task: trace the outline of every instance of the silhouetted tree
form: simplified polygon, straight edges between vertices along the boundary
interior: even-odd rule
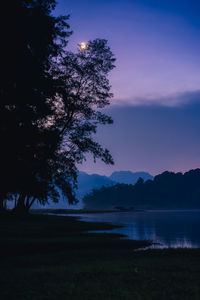
[[[62,143],[64,156],[68,160],[65,165],[74,167],[74,160],[78,162],[82,162],[84,158],[84,153],[91,152],[95,159],[100,158],[106,163],[113,163],[112,157],[107,149],[103,149],[98,143],[94,142],[92,135],[96,130],[98,124],[108,124],[112,123],[112,119],[98,110],[109,104],[109,101],[112,96],[110,92],[110,85],[107,77],[110,71],[114,68],[113,64],[115,60],[106,40],[97,39],[88,42],[87,49],[83,51],[79,48],[77,53],[67,52],[60,62],[60,64],[56,64],[53,73],[57,82],[58,89],[55,97],[51,100],[52,104],[55,108],[55,113],[54,117],[50,122],[52,126],[58,128]]]
[[[44,193],[44,188],[42,193],[41,188],[51,177],[50,169],[47,165],[48,160],[52,159],[54,150],[52,146],[52,141],[55,136],[55,132],[47,130],[45,127],[38,126],[40,121],[47,116],[52,115],[52,109],[48,103],[47,99],[52,97],[55,93],[53,86],[53,78],[50,72],[50,68],[52,63],[52,59],[59,56],[63,51],[63,47],[66,46],[67,38],[70,34],[68,30],[69,26],[66,22],[69,17],[55,17],[50,14],[55,7],[55,1],[51,0],[19,0],[12,2],[12,9],[7,1],[3,11],[5,18],[3,35],[1,37],[1,58],[2,62],[1,66],[2,78],[0,89],[1,90],[0,125],[1,151],[0,154],[0,162],[2,178],[1,186],[3,195],[11,193],[20,195],[17,202],[17,208],[23,208],[25,205],[25,200],[28,196],[27,193],[34,196],[40,191],[40,195]],[[55,145],[57,141],[55,138]]]
[[[73,192],[76,182],[76,164],[83,161],[85,152],[92,152],[95,158],[100,158],[107,163],[112,163],[112,159],[107,149],[103,149],[99,144],[93,141],[92,134],[96,132],[97,123],[105,124],[113,121],[109,118],[95,109],[101,108],[108,104],[111,96],[109,83],[107,79],[108,72],[113,68],[114,59],[112,53],[108,47],[105,40],[97,40],[89,42],[86,51],[79,50],[77,54],[70,53],[65,51],[67,40],[71,33],[67,24],[68,16],[55,17],[51,14],[55,6],[55,0],[19,0],[14,2],[11,10],[7,7],[4,12],[5,18],[5,30],[2,38],[1,57],[2,63],[1,70],[3,77],[0,88],[0,137],[1,141],[0,156],[0,162],[2,179],[1,184],[0,209],[3,209],[5,198],[14,199],[16,204],[15,211],[27,211],[36,199],[44,203],[50,198],[57,202],[59,197],[57,187],[67,196],[71,204],[76,201]]]

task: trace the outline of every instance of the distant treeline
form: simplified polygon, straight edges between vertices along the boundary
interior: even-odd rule
[[[118,184],[108,187],[103,187],[98,190],[94,190],[83,198],[85,208],[92,209],[108,209],[116,207],[120,207],[129,208],[129,207],[145,209],[157,208],[164,209],[175,209],[200,208],[200,169],[194,169],[196,170],[191,170],[183,174],[181,173],[165,172],[159,175],[155,176],[153,180],[149,180],[145,181],[140,177],[135,185],[122,184]]]

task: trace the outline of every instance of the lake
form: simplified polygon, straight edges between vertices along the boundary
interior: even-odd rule
[[[128,239],[141,240],[149,240],[160,244],[152,246],[155,248],[164,248],[171,247],[175,248],[182,247],[193,248],[200,247],[200,210],[184,211],[177,211],[158,211],[124,212],[85,214],[77,214],[82,218],[80,220],[100,222],[107,222],[119,225],[123,225],[124,227],[111,230],[106,230],[102,232],[120,233],[126,235]]]

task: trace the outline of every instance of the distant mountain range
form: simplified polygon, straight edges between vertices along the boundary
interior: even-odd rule
[[[92,190],[94,189],[98,189],[103,186],[111,186],[115,184],[116,184],[116,182],[108,177],[106,176],[101,175],[97,174],[88,174],[84,172],[79,172],[78,175],[78,189],[76,194],[77,194],[78,199],[81,199],[84,195],[88,193]]]
[[[88,174],[84,172],[79,172],[78,177],[78,183],[77,198],[80,199],[92,190],[101,188],[103,186],[111,186],[117,184],[117,183],[132,184],[134,185],[140,177],[144,179],[144,181],[151,179],[153,180],[153,176],[148,173],[144,172],[119,171],[117,172],[113,172],[109,177],[101,175],[95,174]]]
[[[76,192],[77,197],[80,202],[77,206],[71,206],[74,208],[78,208],[82,207],[82,203],[81,200],[86,194],[90,192],[94,189],[99,189],[103,186],[112,186],[118,183],[131,184],[135,184],[140,177],[144,179],[144,181],[148,180],[149,179],[153,179],[153,176],[148,173],[144,172],[119,171],[118,172],[114,172],[109,176],[105,176],[97,174],[89,174],[85,172],[79,172],[78,175],[78,188]],[[61,200],[57,203],[52,203],[52,201],[49,205],[45,205],[45,208],[68,208],[68,206],[67,201],[61,198]],[[38,207],[38,205],[34,205],[34,208]]]
[[[109,178],[109,179],[118,183],[131,184],[135,184],[141,176],[141,178],[145,181],[151,179],[149,180],[153,180],[153,176],[148,173],[144,172],[139,172],[123,171],[119,171],[117,172],[113,172]]]
[[[86,209],[114,209],[112,208],[125,209],[131,208],[140,209],[200,209],[200,169],[196,169],[183,173],[179,172],[177,173],[166,171],[154,177],[154,179],[145,181],[139,179],[135,185],[125,184],[121,184],[119,183],[114,186],[104,187],[93,191],[85,196],[82,201]]]

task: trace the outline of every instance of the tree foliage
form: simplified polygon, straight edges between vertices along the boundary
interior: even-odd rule
[[[167,172],[155,176],[154,180],[150,180],[144,181],[141,177],[135,185],[119,184],[109,187],[103,187],[99,190],[95,190],[84,197],[83,201],[86,208],[95,209],[110,209],[119,206],[128,208],[129,207],[133,207],[143,209],[176,209],[191,208],[195,209],[200,208],[200,168],[195,170],[190,170],[184,174],[180,173]]]
[[[84,157],[84,153],[89,151],[93,153],[94,158],[100,158],[107,163],[113,163],[112,158],[107,149],[104,150],[98,143],[94,142],[91,133],[96,133],[97,124],[108,124],[112,123],[112,119],[98,110],[109,104],[109,99],[113,96],[110,92],[110,86],[107,77],[108,73],[113,69],[115,60],[112,53],[107,45],[107,41],[98,39],[88,42],[87,50],[83,51],[80,48],[77,53],[67,52],[58,65],[56,63],[53,73],[57,81],[56,83],[59,88],[53,100],[53,104],[56,112],[52,121],[52,126],[56,126],[60,131],[60,136],[62,136],[62,145],[65,152],[65,157],[71,157],[81,163]],[[66,165],[70,165],[68,162]]]
[[[56,17],[51,14],[56,5],[54,0],[19,0],[14,3],[11,15],[8,9],[4,11],[6,18],[6,29],[3,36],[2,51],[4,62],[1,69],[3,77],[0,88],[1,93],[0,104],[0,136],[1,140],[0,161],[2,179],[0,197],[1,209],[7,198],[16,200],[16,209],[29,209],[35,199],[44,204],[50,197],[54,202],[59,200],[59,188],[71,203],[76,202],[73,192],[73,188],[76,184],[76,165],[83,161],[85,153],[91,152],[95,158],[100,158],[107,163],[113,163],[112,158],[108,150],[103,148],[93,140],[93,136],[99,123],[104,124],[112,122],[111,118],[103,114],[98,110],[109,104],[109,100],[112,96],[107,76],[114,66],[114,57],[105,40],[90,41],[86,51],[78,50],[76,54],[66,51],[67,41],[71,34],[68,23],[68,16],[62,16]]]

